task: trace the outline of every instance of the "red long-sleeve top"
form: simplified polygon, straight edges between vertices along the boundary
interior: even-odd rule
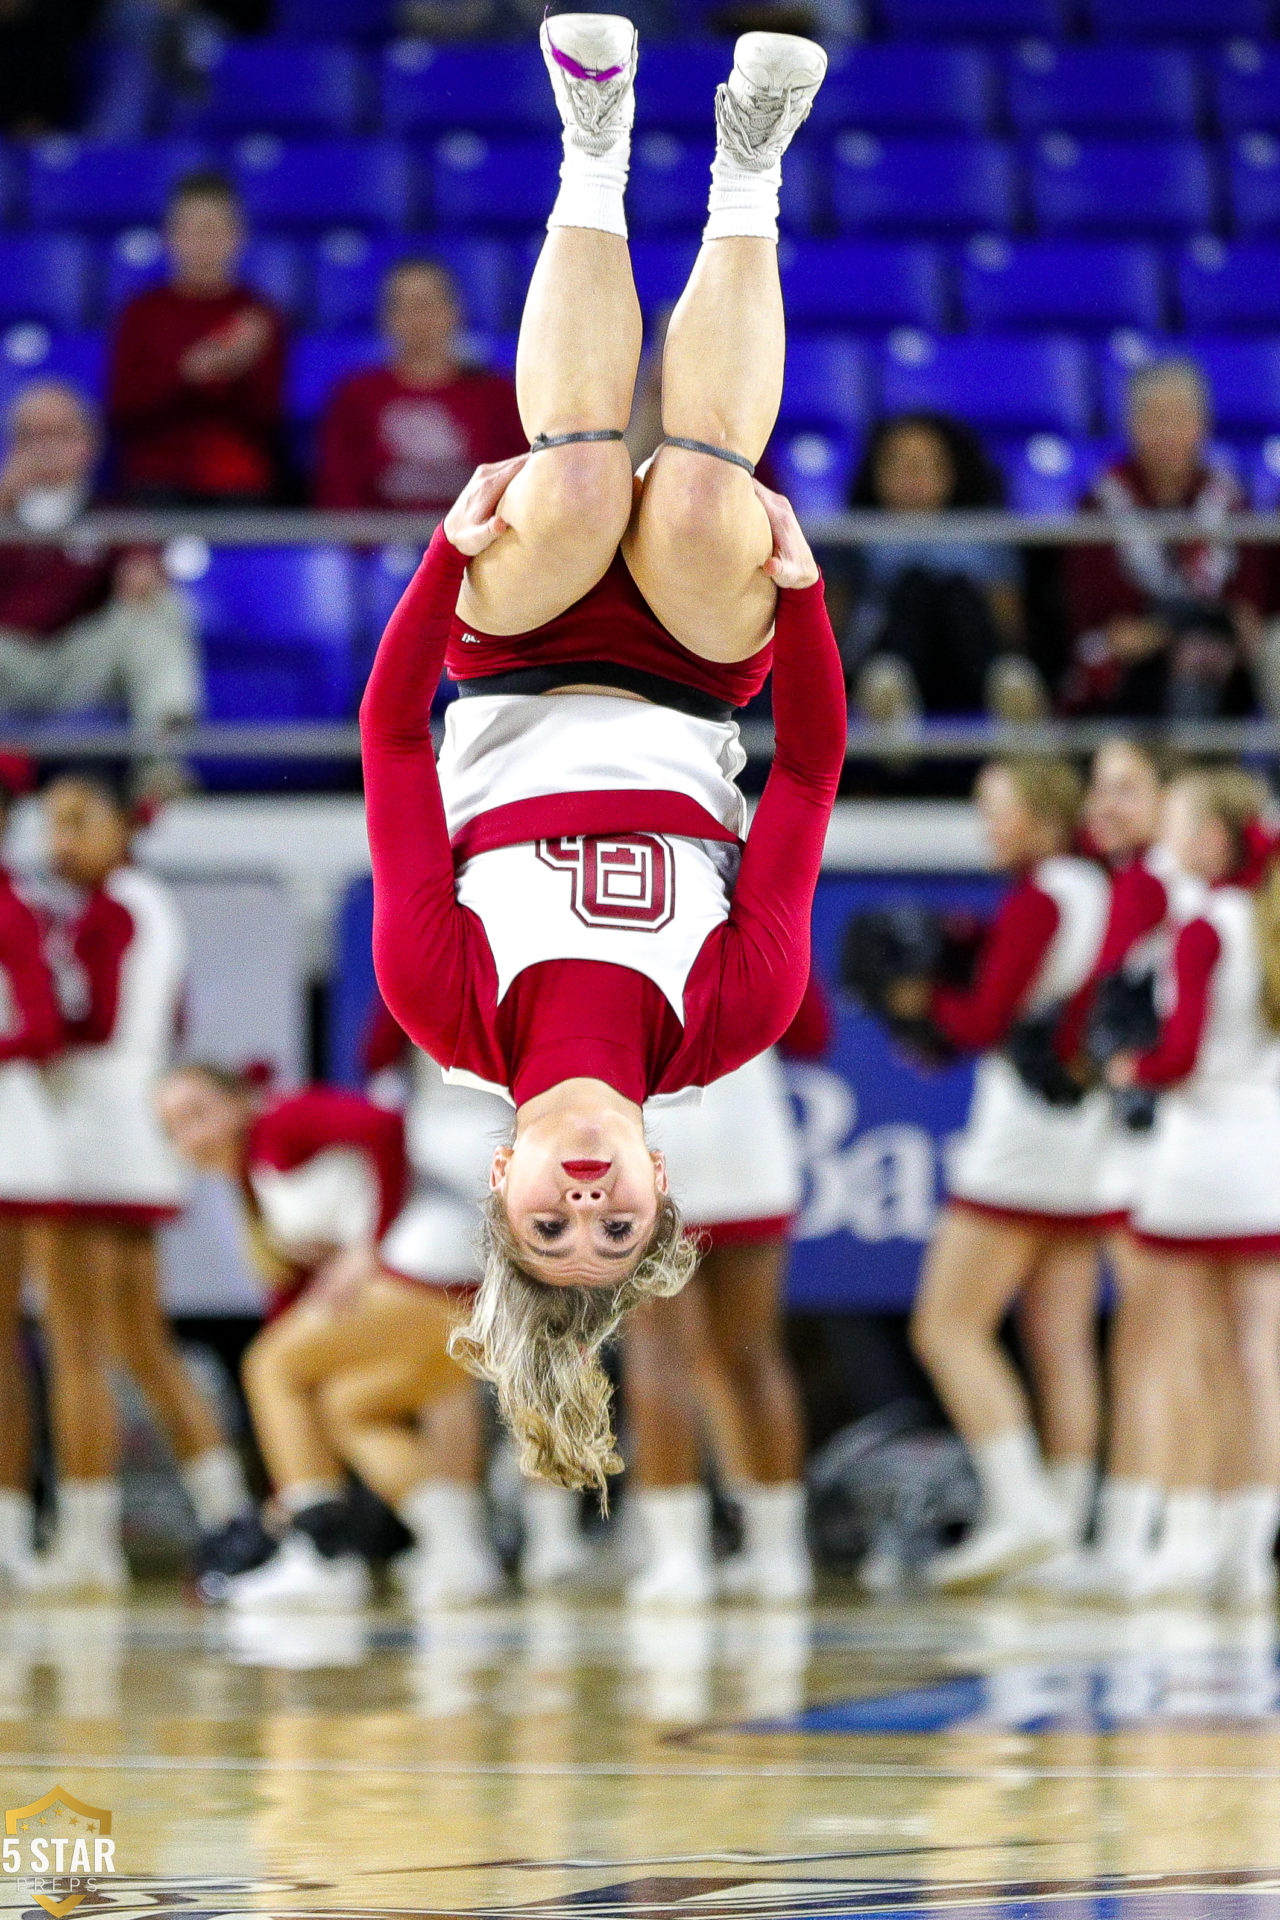
[[[1187,922],[1179,931],[1173,954],[1173,1005],[1162,1023],[1157,1044],[1137,1058],[1137,1084],[1153,1088],[1167,1087],[1187,1078],[1195,1068],[1208,1016],[1213,974],[1221,952],[1221,939],[1209,920],[1198,918]]]
[[[968,1052],[984,1052],[999,1047],[1006,1038],[1036,977],[1059,924],[1060,912],[1056,901],[1029,876],[1020,880],[1005,897],[979,949],[972,984],[964,988],[938,986],[933,991],[929,1012],[934,1023],[958,1049]]]
[[[108,409],[118,448],[121,484],[126,491],[236,497],[265,497],[274,490],[276,460],[275,437],[281,421],[285,337],[279,313],[259,296],[239,289],[206,298],[159,286],[139,294],[124,308],[114,346],[109,381]],[[191,347],[217,334],[247,310],[265,315],[271,332],[263,353],[235,378],[196,382],[183,375],[182,362]]]
[[[382,641],[360,712],[367,811],[375,890],[374,956],[386,1004],[412,1039],[446,1068],[457,1067],[510,1091],[518,1106],[570,1076],[599,1078],[635,1102],[720,1078],[777,1041],[797,1014],[809,975],[811,907],[847,742],[842,669],[820,582],[779,595],[774,649],[775,759],[744,850],[729,916],[703,943],[685,983],[683,1026],[655,983],[627,967],[585,960],[543,961],[520,972],[499,1005],[496,970],[482,922],[456,898],[453,858],[430,734],[430,712],[466,562],[438,530]],[[611,832],[645,830],[643,792],[633,821],[611,823]]]
[[[1164,923],[1168,912],[1168,893],[1164,882],[1150,869],[1142,853],[1112,873],[1107,919],[1102,942],[1089,978],[1070,1002],[1056,1037],[1056,1049],[1061,1060],[1068,1063],[1075,1059],[1083,1045],[1088,1016],[1099,982],[1120,970],[1135,947]]]
[[[0,867],[0,971],[7,983],[8,1019],[0,1035],[0,1065],[19,1060],[44,1061],[56,1054],[63,1044],[63,1025],[52,977],[45,958],[41,928],[35,914],[17,893],[7,872]]]

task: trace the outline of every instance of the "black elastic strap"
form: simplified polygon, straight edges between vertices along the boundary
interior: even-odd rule
[[[623,430],[604,429],[572,432],[555,435],[537,434],[531,442],[531,452],[539,452],[572,443],[622,441],[625,437]]]
[[[691,438],[667,435],[664,440],[664,444],[704,454],[727,462],[743,469],[750,475],[755,476],[755,463],[740,453]]]

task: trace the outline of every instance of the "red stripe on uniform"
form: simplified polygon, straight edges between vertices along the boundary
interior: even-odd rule
[[[176,1204],[126,1203],[68,1200],[54,1204],[58,1212],[73,1219],[108,1226],[131,1227],[157,1226],[167,1224],[181,1217],[185,1207]]]
[[[679,791],[641,789],[628,791],[592,791],[536,796],[489,809],[464,824],[450,841],[456,864],[483,852],[546,839],[583,836],[602,837],[641,832],[669,834],[678,837],[714,840],[740,846],[743,842],[698,802]]]
[[[1211,1260],[1226,1260],[1264,1255],[1280,1255],[1280,1232],[1251,1235],[1203,1236],[1183,1236],[1158,1234],[1131,1227],[1130,1231],[1134,1241],[1153,1250],[1195,1254]]]
[[[1124,1224],[1127,1216],[1123,1209],[1099,1213],[1053,1212],[988,1203],[952,1195],[945,1203],[948,1208],[1025,1226],[1051,1230],[1064,1230],[1092,1233],[1106,1232]]]
[[[689,1223],[687,1231],[711,1249],[737,1245],[763,1243],[788,1237],[795,1215],[786,1215],[706,1223]]]

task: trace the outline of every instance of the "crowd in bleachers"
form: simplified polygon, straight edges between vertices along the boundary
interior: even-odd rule
[[[1159,503],[1204,513],[1280,501],[1280,53],[1267,0],[883,0],[867,14],[870,39],[840,44],[783,194],[782,272],[792,340],[771,470],[803,512],[860,504],[1008,505],[1030,512]],[[266,36],[190,35],[177,78],[153,52],[120,138],[67,134],[0,145],[0,400],[10,423],[6,505],[30,414],[73,409],[63,381],[82,392],[76,496],[170,505],[214,501],[436,508],[473,464],[522,445],[510,382],[518,308],[555,182],[554,110],[534,41],[449,44],[393,35],[397,20],[355,0],[287,0]],[[1266,630],[1277,593],[1266,560],[1207,543],[1200,554],[1077,554],[1055,584],[1056,632],[1045,633],[1045,594],[1027,592],[1023,557],[998,548],[913,555],[873,549],[844,571],[846,648],[852,691],[869,718],[928,712],[1236,713],[1272,704]],[[213,718],[349,716],[378,623],[405,572],[403,557],[328,550],[180,555],[205,655],[205,709]],[[637,284],[651,326],[678,295],[697,248],[722,43],[651,40],[627,200]],[[82,705],[90,681],[146,719],[186,718],[192,698],[156,687],[99,651],[97,678],[0,671],[0,705],[27,713]],[[118,604],[168,606],[162,582],[141,594],[138,563],[103,571],[25,629],[7,582],[22,566],[0,552],[0,631],[62,633]],[[1133,375],[1174,358],[1183,370],[1144,389],[1143,415],[1182,404],[1182,451],[1148,458],[1134,433]],[[169,619],[172,658],[193,646],[190,614]],[[666,24],[704,28],[704,10],[690,7]]]

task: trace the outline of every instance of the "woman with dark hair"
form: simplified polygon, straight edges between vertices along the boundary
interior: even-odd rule
[[[1047,711],[1048,695],[1038,670],[1023,652],[1022,573],[1017,550],[1003,543],[959,538],[926,537],[865,547],[857,557],[854,609],[841,643],[855,704],[872,724],[900,723],[926,713],[960,714],[990,711],[1006,721],[1034,721]],[[1001,475],[970,428],[944,415],[923,411],[893,415],[876,426],[851,490],[850,506],[905,514],[997,508],[1005,504]]]

